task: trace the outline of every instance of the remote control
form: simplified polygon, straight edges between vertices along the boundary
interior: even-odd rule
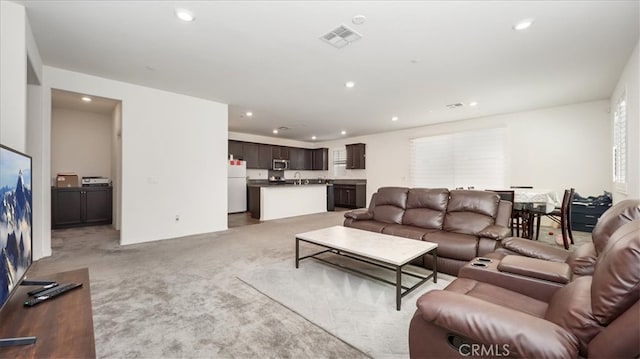
[[[77,284],[72,282],[71,284],[67,284],[59,286],[60,287],[51,288],[52,291],[45,295],[40,295],[30,300],[24,301],[24,306],[32,307],[46,300],[56,297],[69,291],[82,286],[82,283]]]
[[[52,283],[42,287],[32,290],[26,293],[30,296],[33,296],[40,293],[47,291],[47,290],[58,286],[58,283]]]

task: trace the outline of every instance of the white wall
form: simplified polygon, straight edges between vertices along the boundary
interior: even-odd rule
[[[76,173],[80,179],[85,176],[99,176],[112,178],[112,146],[113,120],[111,116],[104,114],[60,108],[53,108],[51,114],[51,177],[54,178],[58,173],[71,172]]]
[[[365,174],[367,181],[367,198],[381,186],[410,186],[409,171],[409,139],[433,135],[500,126],[504,126],[507,130],[508,171],[506,181],[507,185],[531,185],[538,188],[553,189],[560,195],[565,188],[574,187],[582,196],[602,194],[604,190],[610,191],[610,130],[608,110],[609,100],[592,102],[467,120],[433,125],[405,130],[319,143],[319,146],[332,148],[346,144],[362,142],[366,144],[366,170],[359,172]],[[354,172],[347,170],[355,177],[359,175]]]
[[[640,94],[640,90],[639,85],[640,73],[639,69],[640,65],[639,51],[640,45],[640,41],[636,46],[626,65],[624,70],[611,97],[611,128],[613,128],[613,118],[615,106],[617,101],[626,89],[627,132],[628,134],[627,143],[627,187],[625,191],[614,190],[614,203],[627,198],[640,198]],[[607,173],[611,174],[612,171],[610,166]],[[611,148],[609,152],[611,155]]]
[[[121,173],[122,153],[121,149],[122,145],[121,137],[122,125],[121,109],[122,109],[121,103],[118,103],[113,111],[112,118],[113,126],[112,124],[111,145],[111,173],[113,200],[113,225],[116,230],[120,230],[121,216],[120,206],[121,202]]]
[[[23,6],[7,1],[0,1],[0,114],[0,143],[22,152],[26,152],[26,117],[27,73],[26,14]]]
[[[122,100],[122,197],[121,244],[129,244],[223,230],[227,229],[227,181],[226,170],[228,112],[227,105],[182,95],[45,66],[44,70],[45,86],[50,95],[51,88],[59,89]],[[180,221],[175,221],[175,215],[180,215]]]

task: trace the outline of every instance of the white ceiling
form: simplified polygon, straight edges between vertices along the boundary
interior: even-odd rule
[[[338,138],[342,129],[348,137],[462,119],[609,98],[626,62],[639,38],[640,1],[249,1],[93,1],[17,1],[25,6],[44,64],[52,66],[213,100],[229,104],[229,127],[231,131],[271,136],[274,128],[285,126],[290,128],[277,136],[307,141],[315,134],[319,141]],[[341,49],[332,48],[318,38],[342,23],[362,34],[363,38]],[[196,21],[189,23],[181,22],[173,15],[176,7],[186,8],[195,13]],[[522,18],[535,18],[535,23],[527,32],[512,31],[512,25]],[[479,106],[447,110],[446,104],[477,101]],[[352,17],[362,14],[368,19],[361,25],[352,24]],[[344,88],[344,83],[350,80],[357,82],[353,89]],[[254,117],[242,116],[247,111],[253,111]],[[391,116],[399,116],[398,122],[391,122]]]

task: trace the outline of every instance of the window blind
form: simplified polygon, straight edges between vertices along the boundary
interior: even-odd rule
[[[501,127],[480,130],[425,137],[411,140],[410,147],[410,178],[412,187],[445,188],[473,187],[477,189],[498,188],[504,188],[505,182],[505,129]]]
[[[626,98],[626,92],[621,97],[617,102],[614,114],[613,149],[613,180],[619,189],[627,189],[625,188],[620,188],[626,186],[627,149],[627,133]]]

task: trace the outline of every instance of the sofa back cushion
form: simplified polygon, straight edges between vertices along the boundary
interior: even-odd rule
[[[607,325],[638,301],[640,296],[640,220],[635,220],[624,225],[614,232],[604,252],[599,255],[592,278],[591,294],[592,310],[596,319],[603,325]]]
[[[443,229],[447,231],[465,234],[476,235],[482,230],[489,225],[495,224],[495,219],[497,215],[500,201],[499,195],[493,192],[469,190],[451,190],[443,226]]]
[[[612,234],[623,225],[629,222],[640,218],[640,199],[628,199],[618,203],[607,210],[598,220],[592,232],[592,238],[596,251],[598,254],[602,252],[606,246]]]
[[[442,229],[443,224],[449,197],[449,190],[444,188],[436,189],[414,188],[408,190],[407,203],[402,224],[430,229]]]
[[[380,187],[375,196],[375,205],[372,210],[374,220],[380,222],[401,224],[405,209],[406,209],[408,188],[402,187]]]

